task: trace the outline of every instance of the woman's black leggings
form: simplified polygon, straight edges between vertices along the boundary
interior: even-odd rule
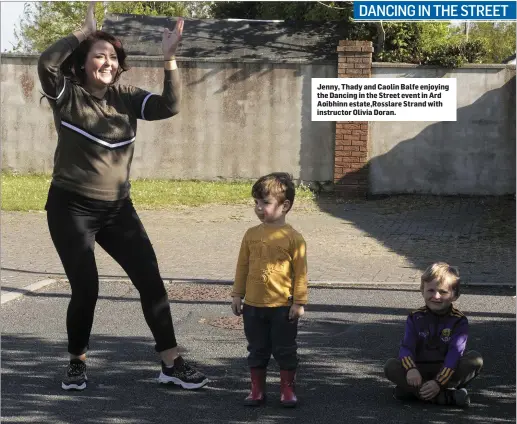
[[[123,268],[139,292],[144,316],[156,342],[155,349],[160,352],[177,346],[167,294],[160,274],[155,252],[130,198],[113,201],[103,201],[87,198],[51,185],[46,206],[48,224],[51,236],[71,286],[71,297],[67,313],[68,352],[74,355],[81,355],[88,350],[99,286],[98,274],[94,253],[95,241]]]

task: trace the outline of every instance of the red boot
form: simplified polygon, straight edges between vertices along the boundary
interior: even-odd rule
[[[264,403],[266,398],[265,389],[266,376],[267,368],[250,368],[251,378],[251,392],[244,401],[245,406],[258,406]]]
[[[280,376],[281,404],[285,407],[295,407],[297,403],[297,398],[295,392],[295,380],[296,370],[280,370]]]

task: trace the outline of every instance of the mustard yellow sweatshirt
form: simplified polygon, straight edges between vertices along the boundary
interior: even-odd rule
[[[307,303],[307,288],[308,284],[307,275],[306,244],[302,236],[288,224],[279,227],[266,224],[261,224],[247,230],[242,241],[237,264],[232,296],[244,297],[244,303],[251,306],[260,307],[269,307],[288,306],[294,303],[303,305]]]

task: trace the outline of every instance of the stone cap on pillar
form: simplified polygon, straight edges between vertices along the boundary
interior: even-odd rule
[[[372,41],[366,41],[344,40],[340,40],[337,49],[338,53],[347,52],[356,52],[373,53],[374,50]]]

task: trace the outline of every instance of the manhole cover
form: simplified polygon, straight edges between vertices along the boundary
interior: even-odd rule
[[[224,317],[217,318],[208,322],[209,325],[220,328],[231,330],[243,330],[243,323],[242,316],[236,317],[238,316],[230,316]]]
[[[215,284],[175,284],[167,288],[167,293],[170,300],[208,301],[212,300],[223,301],[227,301],[230,306],[231,300],[231,286],[226,286]]]

